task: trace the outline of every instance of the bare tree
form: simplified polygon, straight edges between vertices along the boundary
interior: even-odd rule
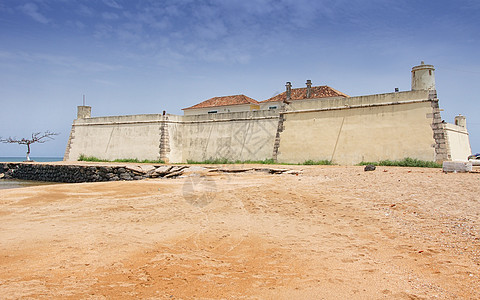
[[[44,143],[49,140],[53,140],[53,136],[58,135],[58,133],[54,133],[49,131],[45,131],[44,133],[39,132],[35,133],[32,133],[31,138],[25,138],[19,139],[10,137],[6,139],[4,139],[0,138],[0,142],[5,143],[15,143],[25,145],[27,146],[26,160],[29,161],[31,160],[29,154],[30,156],[30,145],[34,143]]]

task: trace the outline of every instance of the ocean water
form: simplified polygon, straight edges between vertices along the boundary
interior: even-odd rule
[[[53,182],[33,181],[27,180],[7,179],[9,180],[0,179],[0,190],[7,189],[20,188],[34,186],[45,185],[58,184],[60,183]]]
[[[63,159],[63,157],[31,157],[31,160],[33,160],[36,162],[49,162],[62,161]],[[0,162],[22,162],[26,160],[26,157],[24,156],[20,157],[0,157]]]

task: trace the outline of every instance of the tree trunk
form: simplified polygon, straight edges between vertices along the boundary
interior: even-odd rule
[[[30,161],[30,155],[29,157],[30,153],[30,144],[27,144],[27,149],[26,160],[29,161]]]

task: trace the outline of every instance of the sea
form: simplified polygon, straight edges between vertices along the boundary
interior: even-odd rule
[[[20,180],[12,179],[14,180],[7,179],[9,180],[0,179],[0,190],[5,189],[21,188],[25,187],[42,185],[57,184],[53,182],[32,181],[28,180]],[[38,162],[49,162],[62,161],[64,157],[31,157],[31,160]],[[25,161],[25,156],[21,157],[0,157],[0,162],[20,162]]]

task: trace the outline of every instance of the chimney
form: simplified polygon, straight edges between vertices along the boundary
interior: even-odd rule
[[[306,85],[307,86],[306,91],[306,98],[311,98],[311,88],[312,84],[311,80],[307,80]]]
[[[287,101],[291,100],[291,89],[292,85],[291,82],[286,82],[286,99]]]

